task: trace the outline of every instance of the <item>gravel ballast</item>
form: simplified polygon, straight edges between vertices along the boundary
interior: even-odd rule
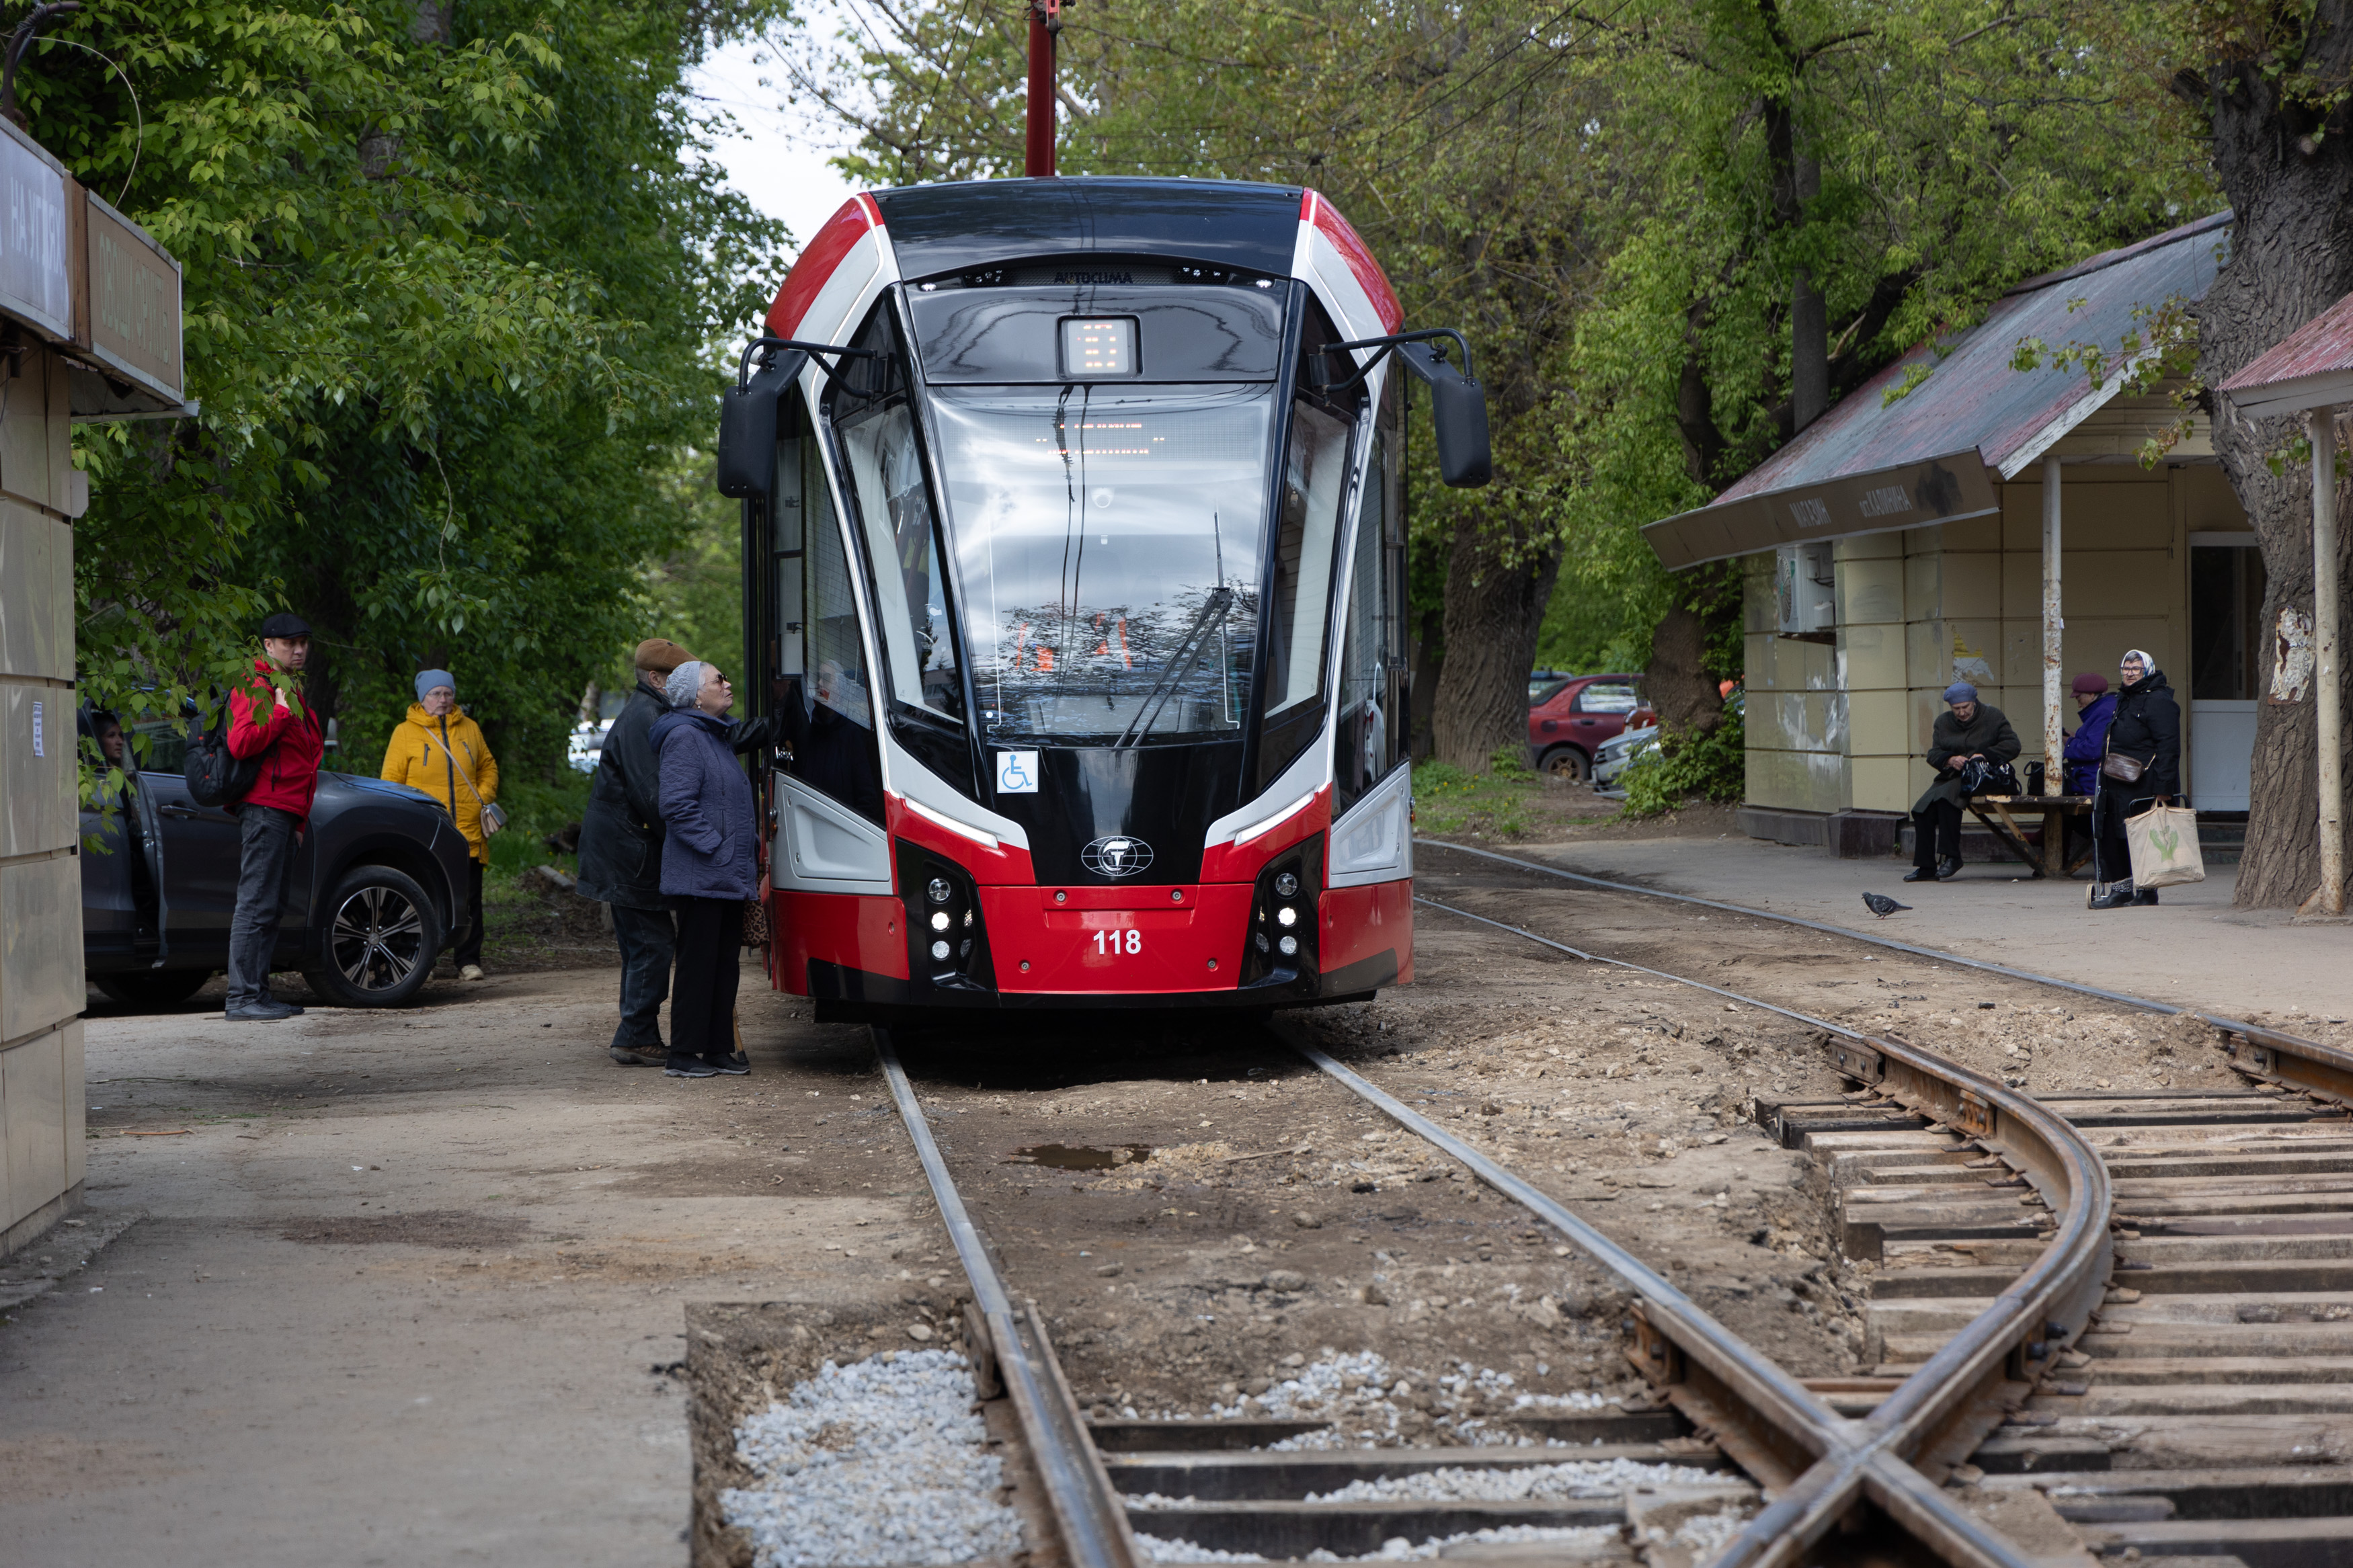
[[[893,1352],[842,1366],[828,1360],[813,1377],[735,1429],[738,1457],[763,1479],[761,1487],[724,1490],[720,1500],[726,1522],[751,1537],[756,1568],[833,1568],[851,1564],[945,1564],[1011,1556],[1023,1549],[1018,1517],[997,1497],[1003,1485],[1001,1460],[988,1452],[970,1369],[963,1355],[947,1351]]]

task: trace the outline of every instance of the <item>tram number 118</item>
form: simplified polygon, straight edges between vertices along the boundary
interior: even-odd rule
[[[1098,955],[1139,954],[1142,947],[1141,931],[1137,929],[1127,929],[1123,931],[1097,931],[1094,934],[1094,943]]]

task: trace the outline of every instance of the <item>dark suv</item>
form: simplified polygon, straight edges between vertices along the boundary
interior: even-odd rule
[[[272,968],[299,970],[320,996],[341,1006],[371,1007],[404,1005],[421,988],[438,954],[452,941],[467,879],[468,846],[439,803],[419,792],[381,781],[322,771],[308,827],[298,853]],[[81,852],[85,973],[107,995],[129,1006],[163,1006],[185,1000],[226,966],[239,862],[239,823],[228,811],[195,805],[181,773],[185,741],[182,726],[156,718],[131,726],[151,742],[128,808],[138,816],[144,852],[134,857],[124,831],[124,813],[81,812],[81,832],[109,852]],[[84,709],[79,728],[85,745],[97,752],[90,714]]]

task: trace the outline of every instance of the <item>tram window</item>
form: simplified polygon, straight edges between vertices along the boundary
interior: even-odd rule
[[[789,511],[779,505],[776,616],[782,626],[774,679],[777,711],[793,754],[786,770],[797,779],[874,821],[884,820],[878,743],[852,582],[843,536],[805,409],[796,392],[787,411],[791,436],[779,443],[778,477],[793,476],[779,490],[800,502]],[[783,517],[801,519],[793,535],[804,546],[798,555],[785,553]]]
[[[844,423],[839,433],[865,530],[884,647],[894,697],[959,721],[963,716],[963,695],[941,566],[938,535],[910,404],[902,397]]]
[[[1117,386],[1077,383],[1061,387],[932,387],[949,531],[968,603],[962,609],[983,742],[1020,739],[1054,744],[1143,745],[1240,734],[1256,639],[1271,393],[1262,384]]]
[[[1291,707],[1315,699],[1323,689],[1324,640],[1335,536],[1347,491],[1349,429],[1342,420],[1303,399],[1294,405],[1275,552],[1274,605],[1266,712],[1271,725]]]
[[[1397,425],[1397,389],[1393,374],[1383,401],[1381,420],[1368,458],[1362,511],[1354,544],[1345,618],[1335,776],[1340,809],[1353,805],[1398,765],[1405,743],[1403,526]]]

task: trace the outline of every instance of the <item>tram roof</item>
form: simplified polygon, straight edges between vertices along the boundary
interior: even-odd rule
[[[902,277],[918,278],[964,271],[1017,259],[1082,254],[1175,257],[1248,271],[1286,276],[1293,267],[1304,188],[1240,182],[1131,177],[1067,176],[1049,179],[1008,179],[913,186],[873,192]]]

